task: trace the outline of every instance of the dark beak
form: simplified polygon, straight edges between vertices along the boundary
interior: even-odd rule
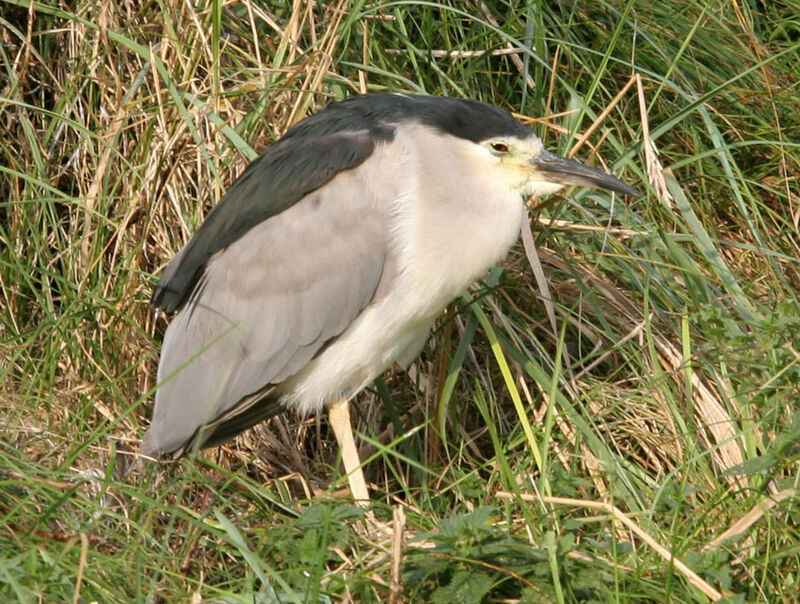
[[[635,196],[641,195],[638,191],[613,176],[602,171],[585,165],[575,160],[562,157],[543,149],[538,155],[531,160],[531,164],[550,182],[565,185],[576,185],[602,189]]]

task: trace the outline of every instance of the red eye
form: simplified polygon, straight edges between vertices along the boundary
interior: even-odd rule
[[[504,143],[500,142],[495,142],[490,144],[491,149],[495,152],[503,154],[508,153],[509,149],[508,145]]]

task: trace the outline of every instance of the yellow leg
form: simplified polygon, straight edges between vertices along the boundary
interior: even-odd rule
[[[350,487],[351,493],[356,503],[366,507],[369,503],[369,494],[356,447],[349,412],[349,404],[346,399],[342,399],[329,406],[329,420],[341,449],[343,463]]]

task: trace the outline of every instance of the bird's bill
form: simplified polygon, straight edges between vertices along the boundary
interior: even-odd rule
[[[531,159],[531,165],[549,182],[564,185],[575,185],[591,187],[636,196],[641,195],[638,191],[610,174],[588,166],[578,161],[559,156],[543,149],[537,156]]]

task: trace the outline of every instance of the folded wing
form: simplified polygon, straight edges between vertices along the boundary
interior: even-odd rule
[[[143,444],[144,453],[159,456],[182,451],[201,428],[211,424],[213,429],[199,438],[201,442],[228,437],[281,410],[276,400],[269,396],[273,387],[301,369],[347,328],[373,298],[384,271],[388,245],[381,202],[356,170],[342,169],[322,187],[304,195],[300,200],[263,220],[211,255],[196,269],[198,250],[209,249],[212,237],[223,237],[217,229],[200,230],[166,270],[155,299],[178,300],[186,282],[194,280],[190,294],[174,306],[181,307],[166,331],[158,375],[159,385],[152,422]],[[213,439],[214,422],[224,424],[217,439]]]

